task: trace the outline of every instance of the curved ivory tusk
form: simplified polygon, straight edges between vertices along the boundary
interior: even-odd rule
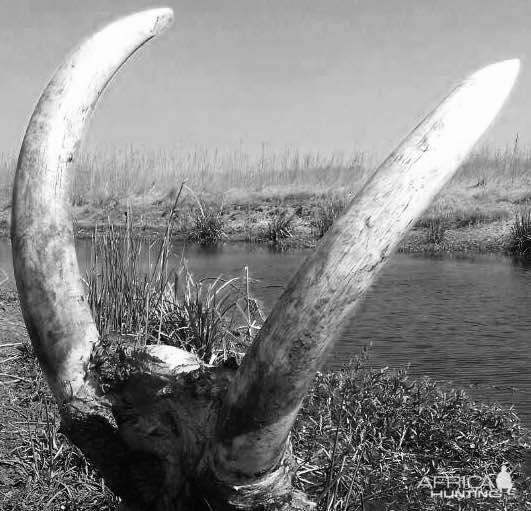
[[[11,232],[14,270],[24,318],[35,350],[57,400],[62,401],[77,393],[85,382],[87,362],[98,335],[86,298],[77,262],[73,239],[73,230],[69,210],[69,196],[71,180],[70,168],[87,123],[101,94],[110,80],[128,58],[141,46],[164,30],[173,21],[172,9],[160,8],[137,13],[114,22],[95,34],[70,55],[56,73],[42,94],[29,123],[19,156],[13,195],[13,219]]]
[[[511,90],[519,70],[519,60],[508,60],[487,67],[475,73],[454,90],[405,140],[384,162],[354,199],[345,213],[340,217],[312,255],[307,258],[277,303],[245,358],[228,392],[218,426],[218,441],[212,462],[219,478],[236,480],[240,477],[264,473],[280,460],[287,437],[303,398],[327,352],[360,302],[375,276],[400,240],[452,175],[477,140],[493,120]]]

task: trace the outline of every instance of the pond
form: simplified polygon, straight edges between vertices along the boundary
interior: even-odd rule
[[[350,321],[327,362],[328,368],[341,366],[372,341],[372,364],[376,367],[402,367],[409,365],[411,374],[449,381],[477,398],[515,405],[525,423],[531,427],[531,350],[529,345],[531,326],[531,266],[519,264],[508,258],[500,256],[426,257],[397,254],[385,268],[354,318]],[[223,275],[227,277],[242,275],[244,266],[248,266],[250,275],[256,281],[251,288],[268,312],[299,265],[308,252],[303,250],[278,251],[262,245],[228,244],[208,249],[180,243],[175,246],[175,253],[183,253],[196,277]],[[12,283],[11,249],[8,240],[0,240],[0,268],[7,272]],[[82,265],[88,260],[89,243],[81,240],[78,244],[78,257]]]

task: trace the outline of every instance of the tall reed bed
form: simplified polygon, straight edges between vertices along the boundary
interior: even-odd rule
[[[325,188],[363,181],[372,165],[370,156],[358,152],[348,156],[341,154],[324,155],[319,153],[304,153],[296,149],[287,148],[279,152],[264,148],[260,155],[252,155],[240,150],[223,152],[216,150],[200,149],[190,152],[179,152],[174,150],[154,151],[130,149],[82,154],[77,157],[74,188],[74,203],[78,205],[142,194],[166,194],[184,180],[191,187],[199,192],[222,193],[232,189],[259,191],[272,187],[291,185],[300,185],[304,187]],[[12,186],[16,161],[15,154],[0,154],[0,189],[7,190]]]
[[[516,136],[514,142],[504,148],[498,149],[487,146],[483,146],[470,155],[462,166],[455,179],[460,180],[467,180],[478,188],[486,187],[492,184],[506,184],[510,186],[518,186],[522,183],[531,183],[531,176],[528,171],[531,167],[531,148],[522,146],[517,135]]]
[[[356,190],[368,179],[378,161],[371,155],[363,153],[325,155],[318,153],[302,152],[293,147],[278,151],[264,145],[260,154],[252,155],[241,149],[230,151],[203,148],[188,152],[172,150],[149,151],[130,148],[122,150],[82,154],[77,157],[75,179],[75,203],[81,205],[111,198],[153,193],[164,194],[185,180],[195,191],[213,193],[222,193],[232,189],[260,191],[270,188],[291,186],[320,191],[346,187]],[[517,138],[515,142],[504,149],[495,149],[485,146],[479,149],[469,157],[455,176],[453,183],[466,183],[481,190],[495,184],[515,187],[531,184],[531,177],[528,171],[531,167],[531,152],[528,147],[522,147]],[[16,158],[15,153],[2,153],[0,157],[0,188],[4,190],[12,187]]]
[[[226,151],[199,149],[191,152],[127,150],[94,154],[82,154],[77,158],[74,188],[74,204],[78,206],[77,215],[87,223],[92,218],[105,218],[108,213],[122,209],[130,203],[137,215],[145,215],[148,226],[159,226],[160,219],[178,191],[179,183],[185,181],[207,207],[201,212],[193,198],[185,199],[190,215],[181,219],[180,231],[201,243],[217,242],[227,232],[231,237],[242,230],[240,214],[232,215],[243,203],[249,206],[276,201],[298,202],[313,210],[298,223],[304,234],[316,238],[322,237],[342,208],[341,203],[348,203],[372,174],[377,159],[367,154],[355,153],[350,155],[334,154],[303,153],[295,149],[275,151],[265,146],[259,155],[249,155],[242,150]],[[445,228],[454,229],[507,220],[515,214],[517,207],[531,198],[531,151],[516,140],[504,149],[480,148],[467,159],[421,220],[428,226],[444,223]],[[9,223],[9,209],[15,162],[15,155],[0,155],[0,226],[6,233]],[[315,197],[325,197],[330,205],[314,205]],[[246,225],[250,238],[252,225],[249,220]],[[274,238],[278,230],[272,224],[271,234]],[[226,204],[222,212],[219,204]],[[435,238],[441,238],[434,230]]]
[[[150,193],[162,194],[183,181],[201,193],[222,193],[232,189],[255,191],[295,184],[319,188],[361,181],[366,176],[367,155],[357,154],[347,157],[338,154],[326,156],[320,154],[302,153],[294,149],[287,149],[279,153],[264,151],[260,156],[253,156],[240,151],[222,153],[216,150],[201,149],[190,153],[178,153],[173,151],[139,152],[132,150],[97,156],[84,155],[79,159],[75,185],[78,202],[92,202],[96,200]]]

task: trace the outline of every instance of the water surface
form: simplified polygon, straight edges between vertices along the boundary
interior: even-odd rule
[[[531,315],[531,267],[515,263],[511,259],[499,256],[437,257],[396,255],[385,268],[356,315],[347,326],[326,364],[330,367],[340,366],[359,352],[362,346],[372,342],[372,359],[375,366],[401,367],[409,364],[411,374],[449,381],[465,389],[475,397],[510,404],[515,403],[523,419],[531,427],[531,351],[530,347]],[[230,244],[207,249],[179,244],[175,247],[178,254],[184,253],[196,277],[223,275],[227,277],[242,275],[244,266],[248,266],[251,277],[257,280],[252,288],[268,312],[308,251],[276,251],[260,245]],[[0,266],[12,278],[11,252],[8,240],[0,242]],[[78,244],[78,257],[82,265],[88,260],[88,243],[81,240]]]

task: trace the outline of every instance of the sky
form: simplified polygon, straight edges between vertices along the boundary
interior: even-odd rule
[[[0,0],[0,152],[18,152],[28,120],[41,92],[62,59],[85,38],[110,21],[138,10],[166,5],[174,8],[175,20],[170,30],[140,50],[115,79],[99,106],[88,133],[88,146],[93,150],[113,150],[132,146],[139,149],[188,151],[200,147],[256,152],[263,144],[275,151],[287,147],[326,154],[362,151],[383,157],[460,81],[473,71],[498,60],[519,57],[523,66],[517,87],[494,126],[482,140],[499,148],[512,143],[517,132],[523,145],[531,145],[531,100],[526,93],[531,85],[531,1],[523,0],[168,0],[165,4],[139,0]]]

